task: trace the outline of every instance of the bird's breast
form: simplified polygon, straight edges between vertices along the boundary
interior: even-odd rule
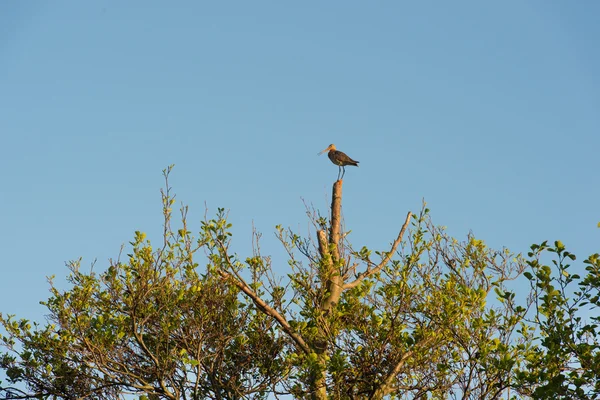
[[[330,151],[328,154],[328,156],[332,163],[333,163],[336,165],[340,166],[343,164],[343,160],[340,156],[339,152],[335,151]]]

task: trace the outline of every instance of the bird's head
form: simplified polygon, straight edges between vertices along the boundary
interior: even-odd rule
[[[317,154],[320,155],[328,151],[332,150],[336,150],[336,148],[334,144],[330,144],[327,148]]]

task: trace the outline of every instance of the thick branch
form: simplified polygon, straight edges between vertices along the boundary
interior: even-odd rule
[[[318,247],[320,255],[322,260],[326,260],[328,259],[331,261],[330,255],[329,248],[325,231],[323,230],[318,230],[317,233],[318,243],[319,247]]]
[[[343,180],[339,180],[334,183],[332,191],[331,217],[330,230],[330,234],[329,243],[335,245],[334,250],[332,256],[335,264],[339,259],[339,249],[341,218],[342,181]]]
[[[401,241],[410,221],[412,214],[409,210],[406,219],[400,231],[398,236],[392,245],[391,249],[386,255],[381,262],[376,266],[372,268],[368,268],[365,272],[359,274],[358,278],[354,281],[343,285],[344,290],[352,288],[358,285],[366,278],[378,272],[387,265],[387,264],[391,259]]]
[[[322,287],[325,288],[326,296],[321,305],[321,310],[326,316],[339,300],[342,291],[343,279],[341,273],[339,244],[340,246],[342,181],[339,180],[334,183],[332,191],[331,216],[329,237],[328,241],[325,231],[321,230],[317,231],[317,236],[319,244],[319,251],[321,259],[320,272],[320,277],[322,281]],[[328,399],[326,381],[327,375],[326,370],[327,356],[326,358],[328,323],[322,319],[318,325],[319,332],[315,341],[315,349],[318,355],[318,367],[312,369],[311,374],[311,398],[317,400],[323,400]]]
[[[235,278],[229,274],[217,268],[219,274],[224,278],[227,279],[235,285],[247,295],[261,311],[275,319],[278,324],[279,324],[286,334],[288,334],[301,350],[307,354],[311,352],[310,348],[306,343],[301,336],[294,332],[292,328],[283,316],[271,307],[254,292],[249,286]]]
[[[319,243],[321,256],[325,258],[329,258],[328,269],[324,275],[327,277],[326,289],[328,294],[323,303],[322,307],[324,312],[329,312],[335,303],[339,301],[343,286],[343,278],[341,272],[339,249],[341,223],[342,179],[334,183],[332,191],[331,217],[330,228],[329,246],[326,250],[323,244],[325,234],[321,231],[318,232]],[[331,257],[326,257],[329,252]]]
[[[342,290],[342,284],[340,271],[336,269],[330,253],[326,235],[323,230],[319,230],[317,234],[319,245],[319,250],[323,264],[322,267],[321,278],[324,279],[323,285],[326,289],[328,294],[322,303],[323,311],[328,312],[332,307],[334,303],[338,301],[340,295]]]

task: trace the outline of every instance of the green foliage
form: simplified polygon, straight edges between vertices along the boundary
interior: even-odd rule
[[[517,372],[520,391],[536,399],[597,399],[600,395],[600,347],[597,310],[600,286],[600,256],[596,253],[584,261],[587,274],[584,279],[570,272],[571,262],[576,260],[576,256],[568,251],[562,242],[556,241],[553,247],[544,242],[531,247],[529,264],[531,272],[524,273],[531,284],[535,306],[534,319],[530,322],[537,330],[539,341],[528,354],[525,368]],[[552,267],[543,264],[542,259],[545,253],[553,253]]]
[[[241,296],[238,289],[225,281],[214,271],[226,264],[224,249],[214,241],[230,238],[222,209],[216,219],[205,223],[198,239],[192,237],[186,226],[186,208],[182,209],[183,228],[173,231],[170,226],[171,207],[174,202],[167,187],[163,195],[165,222],[164,239],[160,248],[154,248],[143,232],[136,232],[126,259],[113,261],[102,274],[82,272],[79,260],[69,263],[71,290],[61,291],[51,284],[52,296],[44,303],[49,312],[49,323],[43,327],[0,314],[0,321],[7,333],[0,339],[7,351],[0,356],[0,367],[4,369],[11,388],[3,388],[0,397],[15,398],[24,394],[23,384],[32,397],[85,398],[116,398],[126,392],[143,394],[152,398],[240,398],[265,398],[269,388],[281,379],[286,365],[281,353],[286,344],[269,319]],[[195,260],[199,248],[208,253],[209,263],[203,273]]]
[[[161,244],[154,247],[143,232],[135,232],[126,256],[115,259],[100,273],[82,271],[80,260],[68,263],[70,289],[61,291],[51,283],[51,297],[43,303],[48,309],[48,323],[42,324],[0,314],[4,333],[0,338],[0,361],[8,386],[0,386],[0,398],[83,398],[116,399],[132,393],[141,399],[263,399],[274,393],[314,399],[449,398],[476,399],[517,398],[597,398],[600,394],[599,318],[600,257],[597,253],[584,261],[586,275],[582,278],[569,264],[577,259],[562,243],[534,245],[526,260],[505,250],[494,250],[472,235],[459,241],[432,223],[427,207],[406,220],[408,236],[403,238],[404,227],[390,249],[377,251],[361,246],[354,250],[345,231],[336,243],[333,226],[336,222],[308,212],[317,231],[317,238],[305,238],[278,225],[275,232],[288,256],[287,277],[276,277],[270,257],[260,254],[260,234],[253,232],[254,253],[240,258],[232,250],[231,226],[223,209],[219,209],[214,218],[203,221],[197,238],[187,228],[187,207],[181,208],[181,224],[176,230],[170,226],[174,201],[168,183],[170,168],[165,171],[166,188],[162,193],[164,232]],[[530,292],[522,291],[522,284],[529,282]]]

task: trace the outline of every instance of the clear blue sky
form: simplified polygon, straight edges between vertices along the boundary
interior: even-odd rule
[[[39,320],[45,309],[37,303],[49,296],[46,276],[55,274],[60,284],[67,272],[63,262],[82,256],[86,267],[96,258],[99,271],[139,229],[157,243],[160,239],[162,168],[175,163],[171,182],[180,200],[191,206],[190,225],[197,232],[206,201],[210,214],[220,207],[230,209],[236,251],[248,255],[252,222],[264,233],[263,252],[274,255],[279,273],[285,274],[287,265],[271,232],[276,224],[295,228],[302,234],[309,232],[302,199],[325,212],[338,168],[317,153],[331,143],[361,162],[360,168],[348,168],[344,184],[344,214],[355,245],[384,249],[395,236],[408,210],[418,211],[423,197],[429,203],[434,221],[461,239],[471,230],[490,245],[524,252],[532,242],[560,239],[581,258],[599,250],[600,194],[598,152],[600,145],[600,1],[378,1],[266,2],[262,1],[17,1],[0,3],[0,192],[1,248],[0,311]]]

